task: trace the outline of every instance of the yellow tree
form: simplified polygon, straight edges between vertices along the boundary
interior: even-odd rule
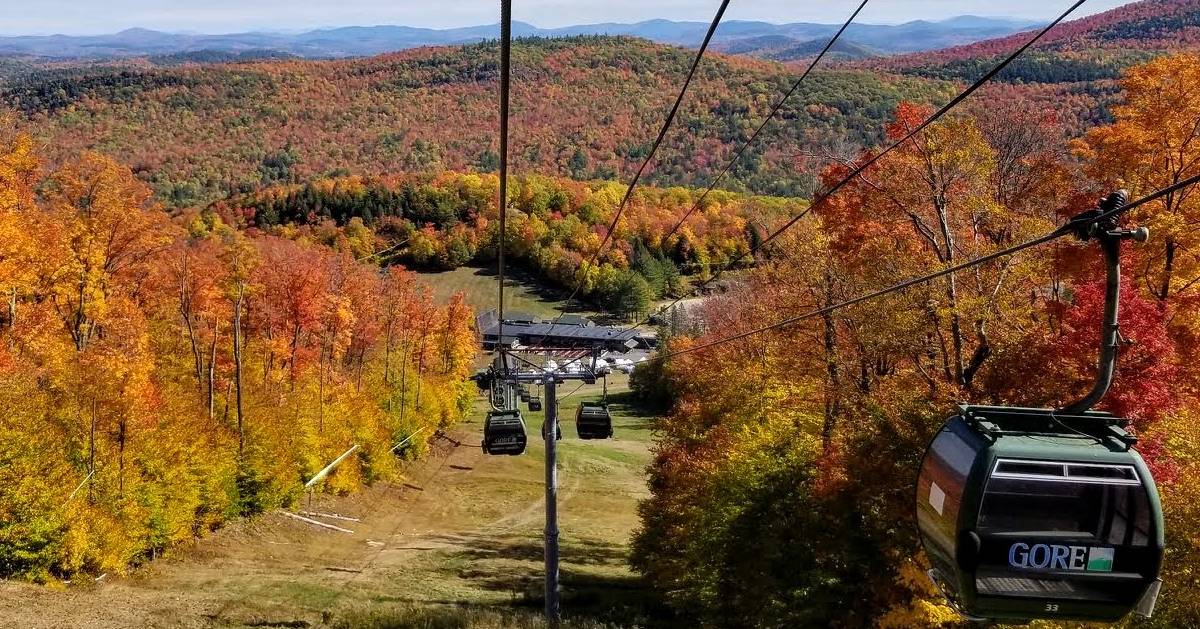
[[[217,353],[224,310],[221,286],[225,280],[223,267],[219,258],[220,246],[214,239],[201,239],[194,242],[177,244],[170,256],[170,265],[166,270],[166,281],[176,292],[174,303],[185,329],[192,359],[192,365],[196,386],[203,399],[210,419],[215,416],[215,393]]]
[[[1124,103],[1112,109],[1116,119],[1114,124],[1092,130],[1080,146],[1080,153],[1089,160],[1089,173],[1107,188],[1122,186],[1129,188],[1135,197],[1150,193],[1200,173],[1200,92],[1195,88],[1200,82],[1200,54],[1182,54],[1160,58],[1131,69],[1123,80]],[[1160,201],[1141,208],[1131,220],[1151,227],[1156,244],[1145,257],[1143,273],[1147,290],[1156,298],[1165,302],[1194,288],[1200,277],[1200,253],[1195,249],[1200,243],[1200,191],[1190,187],[1164,197]]]
[[[81,158],[65,166],[51,178],[47,199],[51,216],[61,226],[69,242],[69,251],[53,272],[54,285],[51,299],[78,351],[83,351],[97,333],[110,296],[121,293],[135,293],[147,273],[151,258],[173,242],[173,229],[164,212],[150,207],[152,192],[127,169],[111,159],[96,153],[85,153]]]
[[[7,137],[0,135],[0,288],[5,294],[7,305],[7,320],[10,325],[16,320],[18,300],[21,294],[27,292],[37,276],[37,270],[34,266],[38,248],[31,235],[39,230],[31,230],[30,222],[39,219],[35,211],[34,187],[38,174],[38,161],[34,153],[31,139],[26,134],[13,134]],[[12,128],[11,116],[0,116],[0,129]]]
[[[986,192],[982,185],[994,167],[994,153],[971,121],[953,120],[929,127],[903,146],[883,167],[882,184],[874,187],[911,226],[917,238],[940,265],[955,264],[964,253],[964,241],[978,234],[976,227],[987,212]],[[938,336],[943,369],[947,380],[970,385],[972,375],[986,356],[988,341],[984,332],[977,330],[978,344],[969,362],[965,357],[967,332],[963,331],[960,289],[957,275],[946,277],[944,289],[945,302],[938,309],[932,299],[929,310]],[[902,137],[929,115],[928,108],[901,104],[896,113],[896,120],[888,130],[889,137]],[[949,318],[949,350],[938,323],[944,314]]]
[[[238,464],[244,463],[246,437],[244,358],[246,301],[255,288],[252,282],[258,261],[257,251],[250,240],[242,232],[225,227],[219,234],[222,245],[220,257],[225,270],[222,291],[231,308],[230,331],[232,345],[233,381],[237,433],[238,437]]]
[[[124,492],[126,454],[136,423],[146,421],[145,402],[152,394],[148,378],[154,362],[147,348],[146,325],[140,302],[144,283],[155,265],[155,256],[174,240],[174,231],[164,213],[150,203],[151,191],[126,168],[101,155],[89,152],[56,172],[49,182],[47,194],[48,219],[65,238],[64,252],[44,276],[52,306],[76,349],[76,373],[71,386],[79,408],[90,408],[89,457],[94,472],[98,426],[114,440],[118,460],[117,491]]]

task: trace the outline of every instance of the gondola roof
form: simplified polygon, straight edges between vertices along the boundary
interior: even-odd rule
[[[1137,437],[1124,430],[1129,421],[1103,412],[1090,411],[1082,415],[1065,415],[1049,409],[976,406],[962,406],[959,411],[969,426],[982,436],[992,442],[991,447],[998,455],[1025,458],[1061,457],[1065,451],[1073,458],[1109,463],[1127,462],[1129,449],[1137,442]]]

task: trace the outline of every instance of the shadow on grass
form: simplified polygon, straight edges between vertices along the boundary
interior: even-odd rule
[[[369,609],[350,610],[331,625],[337,629],[538,629],[548,626],[540,614],[533,610],[462,604],[431,604],[426,601],[414,602],[400,602],[385,607],[373,606]],[[559,627],[563,629],[617,629],[621,626],[566,612]]]
[[[544,279],[527,269],[519,266],[507,265],[505,271],[506,276],[505,287],[510,288],[524,289],[529,293],[537,297],[538,301],[549,306],[560,307],[562,302],[569,296],[568,292],[548,285]],[[579,313],[590,312],[588,305],[576,300],[566,306],[567,313]],[[492,278],[497,276],[496,268],[486,267],[474,269],[474,276]]]
[[[670,613],[640,578],[629,574],[627,570],[628,551],[625,546],[592,539],[566,540],[561,547],[560,588],[562,608],[576,618],[618,626],[669,627]],[[456,576],[481,589],[509,593],[513,606],[520,608],[541,608],[544,604],[543,548],[541,539],[515,535],[470,534],[441,536],[433,539],[455,547],[455,555],[467,558],[467,566],[457,570]]]
[[[623,391],[616,393],[611,393],[608,397],[610,411],[621,420],[628,428],[654,430],[654,419],[660,411],[651,408],[642,403],[633,391]]]
[[[508,559],[520,561],[541,561],[543,557],[542,539],[516,535],[496,535],[468,534],[436,536],[431,539],[459,547],[458,554],[471,560],[490,559]],[[593,566],[606,566],[621,567],[625,566],[628,556],[625,546],[595,540],[583,539],[562,542],[561,559],[564,563],[569,563]]]

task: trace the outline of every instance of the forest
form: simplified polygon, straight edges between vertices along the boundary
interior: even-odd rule
[[[1200,0],[1153,0],[1126,4],[1104,12],[1061,23],[997,76],[988,93],[992,99],[1018,99],[1039,108],[1057,110],[1061,130],[1070,138],[1078,138],[1090,128],[1114,122],[1111,108],[1120,102],[1118,80],[1129,68],[1170,52],[1194,50],[1200,39]],[[1003,57],[1027,40],[1028,35],[1014,35],[932,52],[877,58],[846,64],[846,68],[869,69],[909,76],[948,80],[970,81],[980,76]]]
[[[157,198],[171,207],[202,205],[265,185],[343,175],[382,176],[397,173],[495,171],[498,165],[494,105],[497,47],[494,42],[453,48],[429,48],[347,61],[271,61],[158,68],[133,60],[119,65],[51,68],[22,73],[0,83],[0,104],[22,112],[21,124],[54,160],[92,147],[115,157],[153,187]],[[640,163],[676,82],[690,64],[691,51],[628,38],[522,39],[515,44],[513,63],[521,79],[515,82],[512,156],[514,170],[586,180],[622,178]],[[801,143],[815,137],[842,137],[861,143],[876,141],[879,125],[900,100],[930,100],[950,90],[944,82],[857,70],[831,70],[815,73],[784,109],[772,131],[776,141],[748,151],[729,181],[740,190],[769,195],[802,195],[813,180],[795,177],[791,165]],[[647,182],[665,186],[705,184],[794,78],[789,68],[777,63],[714,55],[700,72],[691,97]]]
[[[477,347],[473,313],[460,297],[438,305],[409,271],[356,260],[340,234],[328,240],[300,230],[286,237],[250,233],[196,212],[170,217],[128,168],[99,153],[83,152],[50,168],[28,135],[14,131],[7,117],[0,125],[0,287],[4,303],[0,321],[0,469],[0,576],[40,581],[69,578],[77,572],[118,574],[232,520],[297,502],[308,480],[351,446],[359,448],[317,488],[339,493],[397,476],[400,455],[420,453],[433,432],[461,420],[475,394],[467,377]],[[424,435],[397,453],[392,446],[419,429]]]
[[[644,315],[655,299],[681,296],[686,276],[707,280],[713,270],[745,255],[762,235],[763,226],[798,213],[805,205],[800,199],[754,196],[717,190],[701,198],[701,191],[682,188],[639,187],[601,258],[591,261],[616,213],[627,186],[614,181],[588,182],[525,174],[510,181],[505,244],[509,260],[535,272],[547,285],[570,291],[579,283],[580,295],[620,316]],[[377,238],[387,245],[378,261],[397,260],[414,269],[449,270],[467,264],[493,266],[497,252],[499,177],[488,174],[463,174],[446,171],[437,175],[400,175],[370,178],[347,176],[291,185],[277,185],[214,203],[204,211],[228,223],[273,232],[286,232],[300,226],[329,223],[359,234],[358,241],[369,247]],[[695,206],[698,210],[681,226],[683,215]]]
[[[955,626],[960,622],[927,579],[912,512],[913,484],[923,449],[958,402],[1054,407],[1082,395],[1092,384],[1104,295],[1102,258],[1096,247],[1060,241],[876,301],[653,365],[634,380],[645,399],[668,405],[650,483],[653,496],[641,506],[643,526],[635,542],[634,563],[678,610],[706,626]],[[1134,67],[1124,75],[1114,120],[1066,146],[1054,114],[1013,102],[992,107],[986,115],[961,114],[932,125],[823,203],[763,258],[743,285],[706,303],[703,314],[710,333],[674,337],[667,346],[676,351],[862,294],[1047,232],[1119,185],[1143,196],[1200,172],[1200,96],[1190,87],[1200,80],[1200,56],[1183,53]],[[1200,266],[1194,254],[1200,191],[1188,189],[1137,209],[1127,223],[1150,228],[1150,242],[1127,245],[1117,380],[1103,407],[1132,420],[1163,497],[1167,536],[1163,597],[1153,619],[1133,626],[1184,627],[1200,621],[1195,571],[1199,565],[1197,491],[1200,398],[1196,373]],[[903,103],[883,130],[886,138],[900,138],[932,111],[922,104]],[[825,168],[825,185],[839,180],[877,147]]]
[[[1064,22],[1052,30],[1033,47],[1033,51],[1066,53],[1070,52],[1119,54],[1136,51],[1161,53],[1192,50],[1200,39],[1200,3],[1196,0],[1153,0],[1125,4],[1110,10]],[[1028,35],[1019,34],[950,48],[927,54],[911,54],[873,60],[870,65],[895,69],[998,55],[1011,50],[1027,41]]]
[[[20,122],[54,161],[92,147],[113,156],[151,185],[158,199],[172,208],[201,205],[276,183],[297,183],[341,175],[382,176],[404,172],[494,172],[498,164],[491,88],[498,73],[495,42],[455,47],[426,48],[362,59],[315,61],[258,58],[250,51],[241,63],[197,54],[164,68],[161,59],[134,59],[106,64],[37,63],[34,59],[0,56],[0,104],[24,113]],[[586,36],[557,39],[528,38],[516,41],[513,141],[514,170],[584,180],[626,178],[650,148],[647,142],[677,78],[685,74],[691,51],[630,38]],[[797,155],[810,145],[836,139],[864,147],[880,141],[879,128],[900,101],[928,102],[945,99],[956,81],[973,78],[1024,40],[1018,35],[938,51],[822,64],[780,113],[770,131],[772,140],[748,151],[726,184],[735,190],[768,195],[805,196],[816,184],[816,174],[792,168]],[[1196,0],[1137,2],[1061,25],[998,78],[1005,84],[995,97],[1019,97],[1043,105],[1069,100],[1072,106],[1062,114],[1063,131],[1074,138],[1093,125],[1110,123],[1116,79],[1129,66],[1200,41],[1200,3]],[[708,57],[679,122],[650,173],[649,182],[661,186],[704,185],[793,79],[797,66],[712,53]]]

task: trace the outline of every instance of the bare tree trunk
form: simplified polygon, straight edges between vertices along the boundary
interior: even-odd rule
[[[241,322],[245,288],[243,283],[239,283],[234,309],[233,334],[233,342],[236,396],[236,411],[238,434],[238,448],[239,460],[243,460],[245,440],[242,371],[242,327]]]
[[[1171,289],[1171,283],[1173,278],[1174,264],[1177,245],[1174,236],[1167,236],[1165,243],[1165,256],[1163,277],[1158,295],[1158,299],[1164,301],[1168,299]]]
[[[386,405],[387,410],[389,413],[393,411],[392,398],[392,392],[390,391],[391,379],[390,368],[391,364],[390,360],[391,356],[394,332],[394,317],[389,317],[386,329],[385,352],[385,359],[383,379],[385,386],[388,390]]]
[[[389,319],[386,330],[385,354],[384,377],[384,381],[385,385],[391,385],[390,372],[390,358],[392,350],[394,330],[393,332],[394,322]]]
[[[86,291],[86,268],[81,272],[78,295],[79,303],[73,318],[73,328],[71,331],[77,350],[82,352],[86,346],[87,340],[83,332],[85,317]]]
[[[986,330],[986,322],[982,319],[976,320],[976,333],[978,344],[970,360],[963,371],[962,384],[968,391],[972,390],[974,382],[974,378],[988,357],[990,357],[992,352]]]
[[[207,392],[207,401],[208,413],[210,421],[215,417],[215,365],[216,361],[217,345],[219,334],[219,318],[214,317],[213,334],[213,338],[211,343],[207,377],[208,381]]]
[[[179,297],[179,308],[181,316],[185,325],[192,353],[196,383],[201,395],[204,393],[203,375],[204,369],[204,358],[201,353],[200,346],[197,336],[194,319],[191,312],[191,299],[186,286],[180,286]]]
[[[921,362],[921,358],[920,354],[914,354],[912,358],[917,371],[926,383],[929,392],[928,395],[930,399],[935,399],[937,394],[937,385],[936,381],[924,367]]]
[[[949,303],[951,331],[951,342],[953,349],[953,370],[954,380],[959,383],[963,382],[964,363],[963,358],[963,340],[961,320],[957,305],[957,284],[955,274],[949,274],[947,278],[946,295]],[[940,257],[943,264],[953,264],[956,258],[954,237],[949,224],[947,202],[943,195],[939,193],[934,197],[934,205],[937,215],[944,248]]]
[[[822,451],[827,454],[830,449],[837,420],[840,414],[840,376],[837,358],[837,338],[835,321],[831,312],[827,312],[822,315],[824,326],[824,349],[827,375],[828,379],[826,384],[824,421],[822,428]],[[824,281],[825,306],[829,307],[834,303],[832,272],[827,267]]]
[[[927,303],[926,306],[928,315],[930,319],[934,337],[936,337],[942,360],[942,368],[945,380],[949,382],[954,380],[951,366],[950,351],[946,342],[945,336],[940,326],[940,318],[932,304]]]
[[[123,498],[124,486],[124,479],[125,463],[124,458],[127,435],[127,419],[122,416],[121,420],[118,423],[119,473],[118,480],[118,489],[119,493]]]
[[[95,503],[94,487],[95,479],[95,438],[97,426],[97,400],[93,397],[91,401],[91,415],[89,445],[89,503]]]
[[[400,419],[403,424],[406,414],[407,391],[408,385],[408,366],[409,340],[405,337],[401,360],[401,400]]]
[[[456,304],[452,301],[446,317],[446,326],[443,341],[443,370],[449,372],[451,364],[451,354],[453,323],[456,316]]]
[[[319,373],[318,416],[318,434],[323,433],[323,414],[324,394],[325,372],[325,345],[323,341],[321,351],[318,363]]]
[[[356,391],[361,391],[361,387],[365,364],[365,356],[367,349],[365,345],[360,349],[357,362]]]
[[[289,360],[290,370],[291,390],[294,391],[297,377],[297,362],[298,344],[302,329],[297,323],[294,327],[293,335],[290,346],[290,355]]]
[[[758,352],[758,356],[760,364],[759,390],[764,391],[768,390],[770,374],[768,369],[769,361],[769,346],[770,342],[769,335],[759,335]],[[762,418],[766,418],[768,406],[766,396],[760,395],[755,397],[758,409],[756,416]],[[798,414],[793,421],[794,424],[799,424],[800,418]]]
[[[425,364],[426,344],[429,320],[428,317],[422,326],[422,330],[419,342],[417,372],[418,384],[415,401],[415,407],[420,408],[422,388],[420,382],[424,375]]]
[[[204,357],[201,351],[199,342],[196,335],[194,323],[192,317],[185,314],[184,317],[188,333],[190,345],[193,356],[197,385],[202,396],[204,391],[203,375],[205,370],[204,362]]]
[[[947,296],[950,302],[951,313],[950,317],[951,331],[951,338],[953,349],[953,363],[955,382],[963,383],[964,366],[963,353],[963,338],[960,314],[957,309],[957,290],[955,277],[951,274],[948,278]]]

